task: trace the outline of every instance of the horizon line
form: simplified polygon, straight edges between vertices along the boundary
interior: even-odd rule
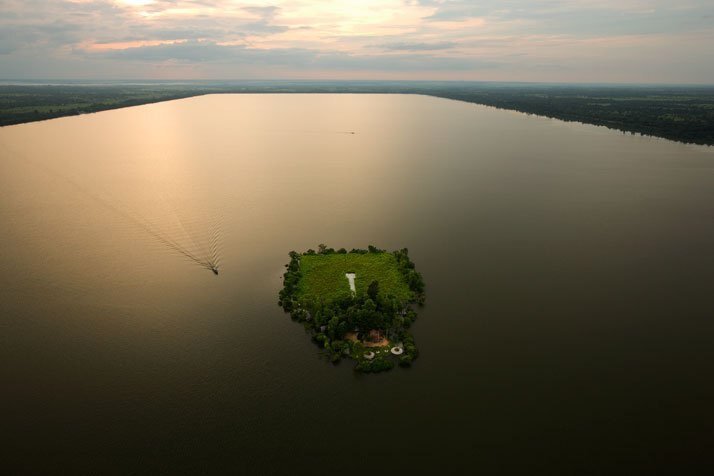
[[[714,87],[714,82],[705,83],[701,82],[627,82],[601,81],[597,82],[575,81],[528,81],[506,80],[455,80],[403,79],[343,79],[285,78],[259,79],[162,79],[144,78],[122,79],[114,78],[110,79],[104,78],[51,78],[0,78],[0,85],[7,85],[12,82],[45,84],[56,83],[153,83],[159,84],[164,83],[276,83],[407,83],[424,84],[428,83],[447,84],[511,84],[534,85],[566,85],[589,86],[693,86]]]

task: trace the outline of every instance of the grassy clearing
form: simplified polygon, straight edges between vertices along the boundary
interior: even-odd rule
[[[391,294],[401,300],[407,301],[412,298],[412,294],[404,277],[400,272],[395,256],[390,253],[371,253],[359,254],[355,253],[341,254],[327,254],[303,255],[300,258],[300,268],[302,275],[298,288],[298,296],[319,296],[325,301],[330,301],[351,291],[345,273],[352,272],[356,274],[355,284],[358,295],[366,293],[369,285],[372,281],[379,281],[380,294]]]

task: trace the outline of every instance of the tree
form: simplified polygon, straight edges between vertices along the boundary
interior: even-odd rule
[[[415,271],[411,270],[407,274],[407,278],[408,284],[411,290],[417,293],[422,293],[424,290],[424,285],[423,280],[420,273]]]
[[[328,333],[330,337],[331,338],[335,338],[335,335],[340,322],[340,320],[336,315],[329,320],[327,327]]]
[[[379,282],[375,280],[373,281],[372,281],[368,287],[368,289],[367,293],[370,298],[372,301],[377,302],[377,297],[379,293]]]
[[[327,245],[326,245],[323,243],[322,243],[318,245],[318,253],[323,254],[324,254],[326,249],[327,249]]]

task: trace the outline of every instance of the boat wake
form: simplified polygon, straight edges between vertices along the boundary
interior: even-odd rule
[[[163,213],[151,220],[143,214],[116,199],[111,199],[94,192],[76,181],[60,173],[48,166],[32,160],[18,153],[13,153],[15,157],[19,158],[25,163],[39,169],[75,190],[83,196],[122,219],[127,223],[138,229],[168,250],[192,263],[217,275],[221,266],[222,240],[222,216],[205,214],[196,217],[196,207],[180,207],[176,201],[167,200],[163,195],[155,201],[163,204]],[[188,209],[195,215],[191,217]]]

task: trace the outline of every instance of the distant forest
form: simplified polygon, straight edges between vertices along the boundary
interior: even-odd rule
[[[327,81],[244,81],[238,82],[126,83],[64,84],[51,85],[29,84],[12,84],[0,85],[0,126],[22,123],[207,94],[224,93],[387,93],[420,94],[480,104],[563,120],[599,125],[626,132],[655,136],[687,143],[714,145],[714,86],[584,85],[468,82]]]

